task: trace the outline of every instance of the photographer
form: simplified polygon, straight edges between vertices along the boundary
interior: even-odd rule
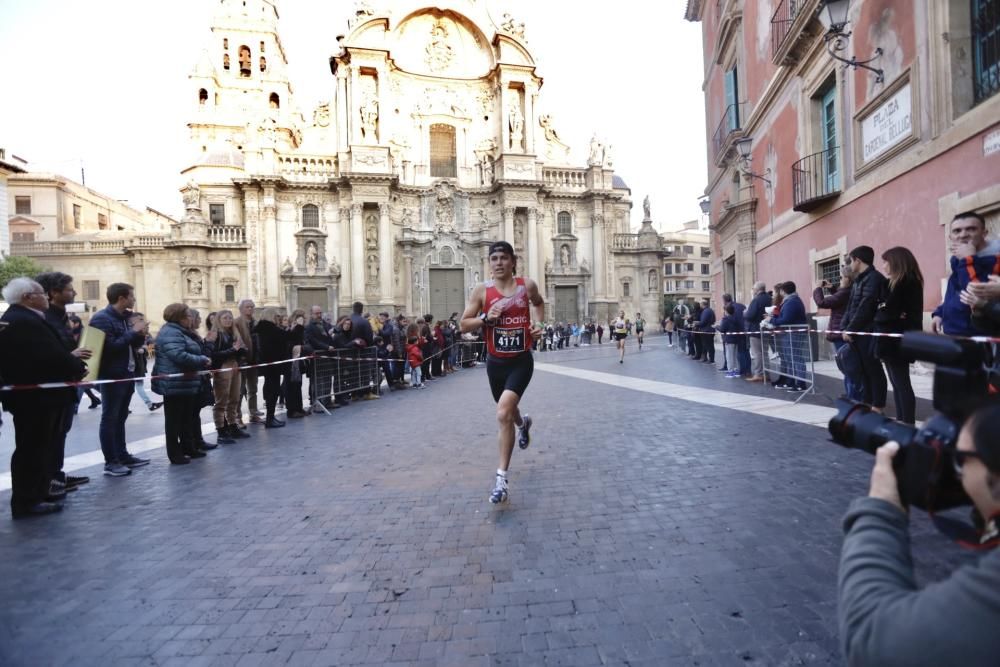
[[[917,590],[909,547],[907,514],[900,500],[893,460],[900,448],[895,441],[878,448],[868,497],[854,500],[844,520],[845,536],[839,571],[839,625],[846,661],[851,665],[907,666],[930,665],[996,665],[1000,659],[1000,549],[988,553],[977,563],[959,568],[949,578]],[[955,468],[964,489],[986,522],[981,547],[997,541],[997,522],[1000,518],[1000,443],[995,435],[1000,432],[1000,405],[995,402],[973,413],[958,435]]]

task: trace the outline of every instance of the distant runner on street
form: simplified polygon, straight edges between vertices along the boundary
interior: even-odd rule
[[[642,346],[643,340],[643,335],[645,322],[642,317],[641,313],[636,313],[636,318],[634,324],[637,340],[640,351]]]
[[[620,363],[623,363],[625,348],[625,343],[628,333],[628,324],[623,310],[620,310],[618,316],[612,324],[612,334],[618,348],[620,355]]]

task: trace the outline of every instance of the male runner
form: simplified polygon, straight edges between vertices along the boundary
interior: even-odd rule
[[[620,310],[618,316],[612,324],[612,333],[620,354],[620,363],[623,363],[625,348],[625,343],[628,333],[628,327],[624,311]]]
[[[531,418],[526,414],[522,417],[518,406],[533,373],[532,342],[541,336],[542,330],[537,323],[544,321],[544,302],[534,281],[529,278],[515,277],[516,259],[512,246],[504,241],[496,241],[489,248],[489,260],[493,278],[475,287],[460,323],[461,332],[468,333],[483,328],[487,351],[487,372],[493,396],[497,404],[499,463],[494,487],[488,499],[493,504],[505,502],[508,497],[507,473],[513,451],[516,425],[518,446],[525,450],[530,443]]]
[[[636,313],[636,318],[634,323],[635,331],[637,339],[639,349],[641,350],[643,339],[644,326],[645,322],[640,313]]]

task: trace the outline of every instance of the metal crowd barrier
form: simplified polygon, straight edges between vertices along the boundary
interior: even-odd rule
[[[378,359],[376,346],[357,350],[340,350],[332,355],[316,355],[312,361],[310,372],[310,394],[313,410],[329,414],[328,405],[331,399],[341,395],[359,392],[380,393],[384,360]]]
[[[479,361],[483,360],[485,347],[484,341],[474,341],[460,340],[455,343],[458,349],[457,365],[464,367]]]
[[[775,384],[780,388],[794,384],[805,385],[806,390],[799,393],[796,402],[808,393],[815,393],[815,368],[812,347],[808,325],[790,325],[773,328],[762,327],[761,332],[764,372],[767,386]]]

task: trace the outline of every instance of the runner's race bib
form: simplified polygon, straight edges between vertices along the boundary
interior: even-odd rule
[[[522,328],[505,328],[495,327],[493,330],[493,347],[495,351],[504,353],[523,352],[525,349],[525,330]]]

